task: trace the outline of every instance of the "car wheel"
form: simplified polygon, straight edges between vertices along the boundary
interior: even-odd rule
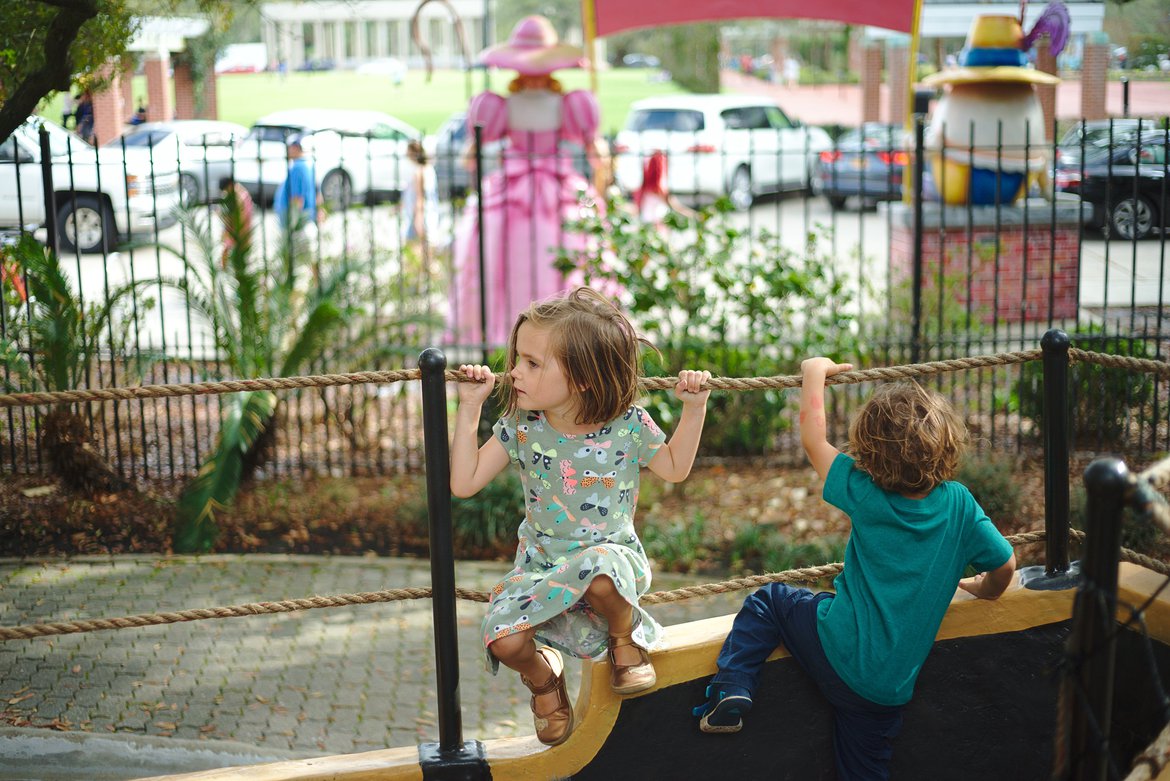
[[[106,205],[92,194],[65,197],[59,206],[57,215],[59,244],[62,251],[72,252],[79,251],[86,254],[112,251],[116,244],[117,234],[113,216]]]
[[[322,179],[321,190],[322,199],[330,210],[344,209],[352,202],[352,184],[348,175],[343,170],[332,170]]]
[[[732,175],[728,189],[728,196],[734,208],[740,211],[745,211],[752,206],[753,198],[750,172],[746,166],[739,166]]]
[[[1152,203],[1144,197],[1123,199],[1115,204],[1110,212],[1108,223],[1109,233],[1125,240],[1141,239],[1149,234],[1154,224],[1155,209]]]
[[[826,197],[830,207],[833,211],[840,211],[844,209],[846,204],[847,199],[846,196],[836,195]]]
[[[180,175],[180,202],[182,206],[190,206],[200,203],[200,190],[198,181],[194,176],[188,173],[184,173]]]

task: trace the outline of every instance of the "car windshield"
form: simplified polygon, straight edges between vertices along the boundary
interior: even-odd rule
[[[303,132],[303,128],[295,128],[287,126],[267,125],[256,125],[251,130],[245,140],[250,141],[272,141],[283,143],[291,136],[299,134]]]
[[[38,144],[37,137],[37,124],[45,127],[48,132],[51,154],[55,157],[67,155],[71,149],[74,154],[90,148],[89,144],[78,136],[51,122],[43,122],[34,124],[28,124],[29,137],[34,145]]]
[[[861,142],[868,148],[881,149],[900,147],[901,129],[891,125],[873,125],[858,129],[853,129],[841,135],[838,140],[838,146],[857,148]]]
[[[671,109],[645,109],[632,112],[626,129],[636,132],[655,131],[653,130],[691,133],[703,130],[705,126],[704,118],[701,112],[693,110]]]
[[[124,142],[127,147],[144,147],[157,146],[170,135],[172,135],[172,131],[159,129],[131,133],[124,136]],[[120,141],[115,141],[114,144],[120,144]]]

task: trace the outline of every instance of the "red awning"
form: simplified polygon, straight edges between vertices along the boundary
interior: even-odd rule
[[[600,37],[628,30],[666,25],[732,19],[759,18],[795,18],[822,19],[860,25],[869,25],[910,33],[916,5],[915,0],[833,0],[821,3],[811,3],[803,0],[592,0],[596,16],[596,35]]]

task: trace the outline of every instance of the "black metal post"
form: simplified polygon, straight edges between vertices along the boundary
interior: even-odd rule
[[[1043,381],[1042,420],[1044,451],[1045,518],[1046,548],[1045,564],[1021,568],[1018,573],[1019,583],[1028,589],[1048,591],[1071,589],[1079,585],[1080,561],[1069,562],[1069,466],[1070,462],[1068,428],[1069,424],[1068,397],[1069,336],[1062,331],[1052,328],[1041,339],[1043,354]]]
[[[47,129],[42,125],[39,129],[39,144],[40,148],[46,232],[46,245],[56,254],[58,250],[58,230],[52,168],[52,153],[49,136]],[[19,166],[16,166],[18,179],[19,181]],[[76,237],[76,224],[74,228]]]
[[[1107,778],[1110,768],[1109,740],[1114,686],[1116,609],[1122,511],[1133,479],[1124,463],[1118,459],[1104,458],[1093,461],[1083,474],[1087,495],[1087,534],[1082,583],[1074,602],[1071,633],[1066,648],[1066,665],[1062,699],[1066,711],[1060,715],[1067,729],[1056,741],[1057,747],[1065,746],[1065,755],[1056,757],[1056,768],[1065,770],[1060,777],[1083,781],[1100,781]]]
[[[424,779],[471,781],[490,777],[482,744],[477,741],[463,742],[459,693],[459,676],[453,541],[451,517],[450,472],[445,376],[446,359],[440,349],[428,348],[420,356],[426,477],[429,523],[433,618],[436,654],[439,744],[420,744],[419,753]]]
[[[917,113],[914,117],[915,133],[914,182],[913,196],[914,200],[914,238],[913,257],[911,363],[920,362],[921,318],[921,301],[923,273],[923,222],[924,140],[924,117]]]
[[[1068,439],[1068,376],[1070,339],[1065,332],[1054,329],[1045,333],[1041,340],[1043,355],[1043,409],[1042,413],[1044,445],[1046,557],[1046,575],[1050,577],[1069,571],[1069,471],[1070,459]]]
[[[1130,82],[1128,77],[1123,76],[1120,80],[1122,91],[1122,109],[1123,117],[1130,117]]]
[[[486,275],[484,224],[483,171],[483,125],[478,123],[473,127],[474,142],[476,206],[477,212],[477,244],[479,281],[480,335],[482,343],[481,356],[483,366],[489,363],[488,346]]]

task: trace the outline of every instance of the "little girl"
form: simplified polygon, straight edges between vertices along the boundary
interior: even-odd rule
[[[488,366],[461,366],[465,375],[480,382],[459,384],[459,403],[451,453],[451,491],[458,497],[472,496],[511,463],[519,468],[526,500],[514,568],[493,590],[483,629],[486,658],[494,674],[500,662],[519,673],[533,695],[531,703],[538,740],[551,746],[564,742],[573,728],[573,715],[566,691],[561,651],[579,658],[593,658],[608,650],[613,691],[628,695],[654,686],[657,677],[646,651],[657,643],[662,627],[637,604],[652,582],[647,557],[633,526],[641,466],[648,466],[658,476],[673,483],[685,479],[691,470],[705,417],[709,372],[681,371],[675,391],[684,407],[670,442],[644,409],[633,404],[637,395],[641,339],[624,315],[606,298],[585,287],[532,305],[517,319],[510,336],[501,393],[505,412],[493,428],[494,436],[476,450],[480,408],[492,391],[495,378]],[[535,635],[550,645],[536,647]]]

